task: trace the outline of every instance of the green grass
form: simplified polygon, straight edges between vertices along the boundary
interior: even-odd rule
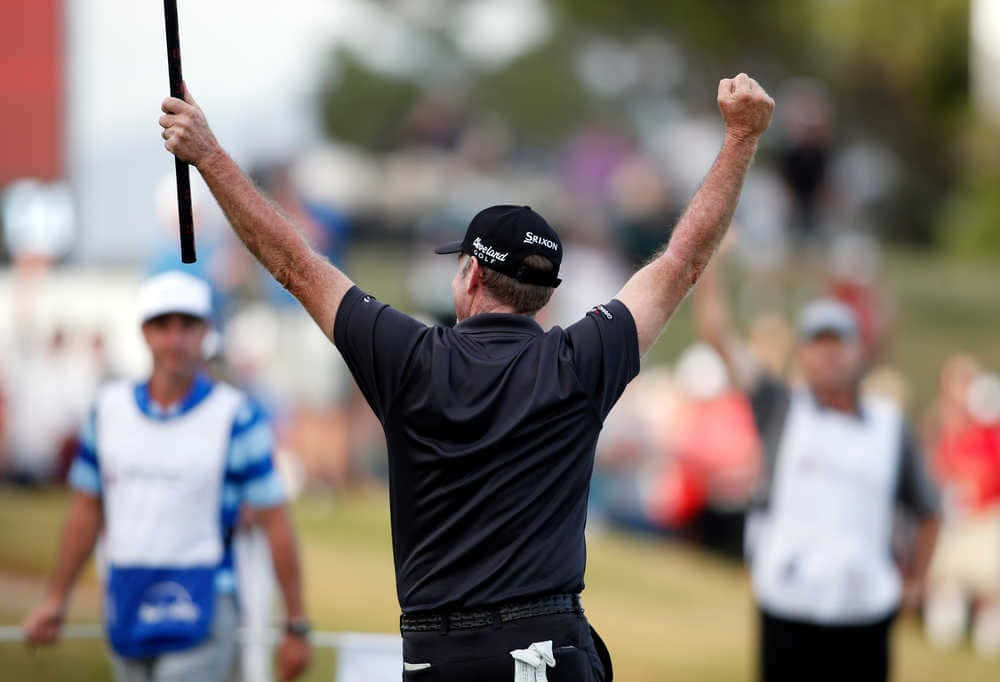
[[[890,358],[896,366],[902,368],[913,383],[913,392],[918,406],[927,405],[936,388],[939,370],[945,358],[956,352],[969,352],[977,356],[993,371],[1000,371],[1000,264],[968,263],[930,258],[920,253],[896,252],[887,260],[886,279],[890,289],[896,296],[899,309],[898,334]]]
[[[588,586],[583,599],[589,616],[605,638],[614,655],[619,681],[735,682],[752,680],[754,614],[744,573],[738,566],[668,542],[642,539],[611,533],[590,540]],[[339,496],[311,495],[297,503],[294,510],[304,555],[307,599],[313,620],[319,629],[393,632],[399,623],[393,580],[386,494],[376,491]],[[0,489],[0,623],[16,624],[41,593],[42,578],[52,557],[67,499],[65,493],[54,491],[35,493]],[[71,642],[31,653],[19,645],[0,644],[0,680],[30,680],[34,682],[108,679],[103,644]],[[969,651],[937,652],[928,648],[914,622],[906,619],[896,627],[896,680],[908,682],[970,682],[996,679],[996,664],[977,660]],[[94,622],[98,616],[93,573],[87,575],[72,608],[71,621]],[[330,652],[317,652],[316,663],[306,680],[332,680],[334,660]]]

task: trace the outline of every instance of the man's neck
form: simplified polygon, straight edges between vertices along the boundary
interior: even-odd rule
[[[480,296],[473,300],[468,317],[472,317],[477,315],[490,313],[497,314],[517,314],[513,307],[506,305],[500,303],[487,296]]]
[[[154,369],[149,381],[149,397],[160,407],[166,409],[183,399],[190,391],[196,375],[194,371],[187,374],[159,372]]]

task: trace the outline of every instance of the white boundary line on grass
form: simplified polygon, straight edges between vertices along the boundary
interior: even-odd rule
[[[311,644],[315,647],[337,649],[348,643],[356,651],[363,642],[368,641],[375,647],[377,642],[386,645],[399,640],[399,636],[387,634],[322,631],[315,631],[310,634]],[[89,640],[102,639],[106,636],[103,626],[96,624],[73,624],[62,627],[59,640]],[[25,638],[21,626],[0,626],[0,643],[23,642]],[[268,635],[271,644],[278,641],[281,633],[278,628],[270,628]],[[241,639],[246,639],[245,634],[241,632]]]

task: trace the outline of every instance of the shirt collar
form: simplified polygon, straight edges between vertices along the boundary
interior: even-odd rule
[[[148,381],[135,385],[135,399],[138,407],[145,416],[159,420],[167,420],[184,415],[203,401],[213,389],[214,383],[211,378],[200,372],[195,375],[191,388],[186,395],[180,400],[165,409],[158,405],[150,396]]]
[[[544,333],[542,328],[532,317],[511,313],[482,313],[468,318],[454,325],[457,330],[474,332],[483,331],[512,331],[538,335]]]

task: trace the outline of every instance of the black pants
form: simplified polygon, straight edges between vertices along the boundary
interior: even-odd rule
[[[529,618],[473,629],[453,629],[448,632],[403,632],[403,658],[407,664],[431,664],[428,668],[403,672],[403,682],[512,682],[514,678],[514,660],[510,654],[511,650],[528,648],[532,643],[552,640],[556,666],[547,670],[547,679],[551,682],[611,682],[610,669],[606,670],[604,661],[609,661],[606,649],[583,615],[572,613]]]
[[[813,682],[884,682],[888,680],[890,658],[889,643],[889,630],[895,614],[871,624],[843,626],[826,626],[778,618],[761,610],[760,615],[760,682],[777,682],[809,680]]]

